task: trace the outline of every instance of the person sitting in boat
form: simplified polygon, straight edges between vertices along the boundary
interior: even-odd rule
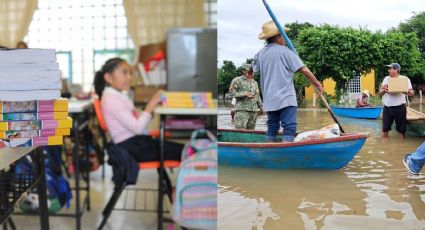
[[[267,113],[267,124],[266,141],[273,142],[277,140],[276,137],[281,125],[283,129],[283,134],[282,141],[289,142],[293,141],[297,131],[297,102],[293,74],[299,72],[309,79],[312,84],[321,92],[323,92],[323,88],[321,84],[311,72],[304,64],[297,54],[285,46],[286,42],[276,25],[272,20],[263,24],[262,31],[257,37],[261,40],[266,40],[266,45],[254,56],[253,66],[254,72],[259,72],[261,79],[261,86],[264,103],[264,109]],[[287,32],[289,28],[284,27]]]
[[[384,105],[383,110],[383,114],[382,137],[386,138],[395,119],[397,133],[398,131],[403,139],[405,137],[407,120],[406,119],[407,112],[406,107],[406,97],[404,93],[388,93],[388,82],[390,78],[408,78],[408,96],[413,96],[414,94],[410,80],[410,79],[405,76],[400,75],[401,67],[398,63],[393,63],[387,66],[389,75],[384,78],[379,94],[382,96],[382,100]]]
[[[356,108],[357,107],[362,107],[373,106],[369,103],[370,95],[370,94],[368,90],[366,89],[362,91],[362,95],[357,98]]]
[[[243,65],[244,71],[244,75],[237,77],[233,79],[230,86],[229,91],[236,100],[235,109],[236,107],[235,122],[235,129],[243,129],[254,130],[255,128],[257,117],[258,112],[262,109],[262,102],[260,97],[258,83],[254,79],[254,73],[250,64]]]

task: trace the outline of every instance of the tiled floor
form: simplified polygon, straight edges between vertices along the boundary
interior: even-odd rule
[[[106,169],[106,174],[105,179],[101,179],[101,170],[91,173],[91,211],[85,211],[82,217],[82,229],[97,229],[102,217],[102,211],[111,195],[113,190],[113,184],[111,180],[112,171],[109,165]],[[104,229],[109,230],[115,229],[124,230],[129,229],[148,230],[157,228],[157,220],[156,213],[117,211],[113,211]],[[16,225],[18,230],[27,230],[40,229],[39,216],[23,216],[13,215],[12,218]],[[137,187],[150,188],[157,188],[157,174],[156,170],[140,170]],[[50,229],[70,230],[76,229],[75,219],[66,217],[49,217]],[[135,203],[135,193],[130,191],[127,195],[127,202],[123,193],[116,206],[122,208],[125,204],[127,208],[132,207]],[[156,193],[149,193],[146,200],[150,209],[156,209]],[[138,193],[137,198],[137,207],[140,208],[145,201],[143,193]],[[75,194],[69,209],[63,208],[60,213],[73,212],[75,207]],[[164,224],[164,229],[171,229],[172,225]],[[176,175],[175,171],[171,175],[173,182]],[[164,199],[167,208],[169,206],[168,199]],[[71,187],[73,184],[73,179],[70,179]],[[179,229],[175,224],[173,229]],[[85,197],[84,192],[82,197]]]

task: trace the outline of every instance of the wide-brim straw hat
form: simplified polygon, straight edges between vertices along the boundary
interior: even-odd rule
[[[370,97],[370,94],[368,90],[366,89],[361,92],[366,95],[368,97]]]
[[[262,32],[258,35],[258,39],[263,40],[267,39],[276,35],[280,33],[280,32],[275,23],[273,22],[275,21],[271,21],[264,23],[262,27]],[[284,27],[283,28],[285,32],[291,31],[290,30],[290,28]]]

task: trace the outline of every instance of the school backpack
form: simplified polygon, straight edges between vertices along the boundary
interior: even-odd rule
[[[182,162],[194,155],[199,151],[209,148],[216,148],[217,146],[217,142],[216,138],[212,133],[207,130],[203,129],[198,129],[193,132],[192,131],[191,137],[188,143],[186,143],[182,151],[182,158],[181,160]]]
[[[181,164],[177,179],[177,183],[172,213],[173,213],[173,219],[181,226],[192,229],[216,229],[217,225],[217,150],[215,138],[212,134],[208,135],[209,145],[206,140],[200,141],[195,138],[200,133],[195,131],[191,139],[184,149],[183,154],[187,153],[188,149],[193,148],[194,153],[186,158]],[[204,146],[203,150],[200,146]]]
[[[60,169],[61,161],[61,148],[54,146],[43,148],[43,153],[45,156],[45,174],[47,191],[48,199],[48,209],[50,213],[57,213],[65,206],[69,208],[72,197],[72,193],[68,181],[62,176],[61,167]],[[25,157],[18,162],[15,167],[15,173],[19,175],[20,174],[31,174],[34,170],[36,166],[33,159],[29,157]],[[31,192],[27,197],[23,203],[18,207],[24,212],[37,212],[39,207],[38,202],[38,194],[35,192]]]

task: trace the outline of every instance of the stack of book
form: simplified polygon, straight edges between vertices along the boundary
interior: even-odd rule
[[[194,92],[196,93],[190,92],[165,92],[161,97],[161,102],[163,107],[174,108],[215,108],[215,104],[213,100],[211,92]]]
[[[7,147],[30,147],[52,145],[63,145],[63,136],[70,135],[70,130],[72,126],[72,120],[68,116],[68,103],[67,99],[60,98],[61,84],[59,67],[56,61],[55,49],[0,49],[0,148]]]

